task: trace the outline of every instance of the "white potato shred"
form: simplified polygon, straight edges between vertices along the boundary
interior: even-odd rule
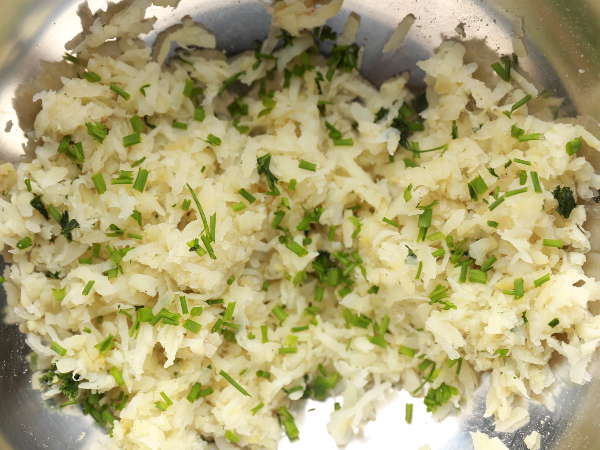
[[[74,401],[110,431],[110,446],[127,449],[204,449],[212,441],[250,448],[276,448],[284,432],[293,440],[298,434],[290,405],[300,398],[338,397],[328,428],[339,445],[346,444],[372,415],[376,403],[393,389],[404,389],[421,398],[438,419],[468,408],[483,374],[490,374],[485,415],[494,417],[497,431],[512,431],[528,423],[527,400],[554,407],[552,391],[558,380],[550,361],[561,356],[573,383],[589,382],[588,366],[600,340],[600,317],[590,312],[589,303],[600,300],[600,284],[582,270],[590,247],[584,202],[594,197],[600,178],[581,153],[600,150],[600,142],[581,126],[541,118],[532,111],[543,109],[544,98],[529,95],[520,84],[494,74],[486,83],[476,77],[477,63],[464,63],[465,46],[445,41],[432,57],[417,64],[426,73],[426,103],[407,88],[407,77],[398,76],[375,88],[355,70],[361,54],[357,45],[337,46],[330,57],[314,51],[315,37],[332,38],[324,27],[316,34],[302,28],[320,26],[340,9],[342,0],[308,8],[290,0],[274,4],[275,23],[290,30],[273,29],[264,50],[226,57],[215,50],[184,50],[163,66],[152,57],[152,49],[130,34],[149,31],[145,21],[115,44],[114,38],[130,16],[138,20],[151,2],[137,0],[116,14],[89,18],[88,36],[77,40],[79,78],[63,77],[61,89],[38,92],[41,107],[30,135],[36,149],[30,161],[0,166],[0,246],[7,261],[3,284],[8,297],[7,319],[25,333],[37,360],[36,384],[50,396]],[[572,194],[578,205],[554,199],[556,187]]]

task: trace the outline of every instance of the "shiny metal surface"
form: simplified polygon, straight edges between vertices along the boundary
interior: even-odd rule
[[[366,47],[362,72],[375,84],[402,70],[410,70],[418,84],[421,75],[414,62],[429,56],[444,36],[456,36],[456,25],[462,22],[466,39],[485,39],[489,46],[501,53],[512,53],[512,39],[520,30],[520,17],[523,21],[529,57],[521,60],[522,65],[539,85],[565,97],[571,111],[600,119],[600,0],[347,0],[343,12],[330,23],[338,30],[351,10],[363,16],[358,41]],[[62,45],[80,30],[75,15],[77,0],[0,0],[0,160],[19,160],[25,140],[12,107],[15,87],[36,70],[40,59],[59,59],[63,52]],[[0,450],[81,449],[94,440],[92,433],[82,434],[94,428],[87,418],[67,416],[45,408],[38,392],[31,391],[26,344],[16,328],[0,324]],[[421,401],[415,401],[415,418],[412,425],[404,424],[402,409],[409,394],[399,393],[382,406],[377,420],[366,427],[364,435],[349,445],[348,449],[416,449],[428,443],[433,450],[459,450],[472,448],[468,431],[479,430],[495,435],[492,421],[483,417],[484,387],[476,398],[473,412],[438,423],[428,416]],[[600,380],[583,387],[565,383],[557,394],[557,411],[550,412],[538,405],[531,405],[532,422],[514,434],[498,435],[511,450],[525,449],[522,438],[534,429],[542,433],[542,449],[600,450],[600,427],[596,424],[600,413]],[[265,38],[270,19],[258,0],[183,0],[176,13],[163,12],[157,25],[162,29],[189,13],[217,34],[219,47],[232,53],[249,48],[255,40]],[[327,416],[332,407],[331,403],[310,405],[306,408],[316,407],[315,411],[304,413],[302,440],[297,443],[282,442],[282,449],[332,449],[336,447],[326,431]],[[391,30],[407,13],[414,13],[417,19],[403,46],[393,54],[381,55],[380,51]],[[89,1],[92,8],[106,5],[104,0]],[[0,309],[5,306],[3,292],[0,296]],[[600,376],[600,367],[595,367],[595,374]],[[10,120],[14,127],[4,126]]]

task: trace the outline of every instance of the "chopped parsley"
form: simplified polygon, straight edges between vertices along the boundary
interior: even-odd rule
[[[557,212],[565,218],[569,218],[572,211],[576,206],[576,202],[574,198],[573,192],[569,186],[561,187],[559,184],[552,193],[554,198],[556,199],[558,203]]]
[[[567,143],[565,147],[566,153],[570,156],[574,155],[580,151],[582,147],[583,141],[581,137],[578,137],[568,142]]]

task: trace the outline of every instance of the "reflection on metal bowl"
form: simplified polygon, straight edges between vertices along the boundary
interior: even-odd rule
[[[429,56],[444,38],[462,34],[468,39],[484,40],[488,46],[500,53],[512,53],[513,39],[522,36],[530,56],[521,59],[521,65],[537,84],[565,98],[570,112],[600,118],[600,79],[600,1],[589,0],[347,0],[342,12],[329,23],[335,28],[340,29],[350,11],[355,11],[363,17],[358,39],[365,49],[362,73],[375,84],[402,71],[411,70],[413,82],[418,84],[422,76],[414,63]],[[63,45],[80,30],[76,16],[77,0],[21,0],[17,2],[3,1],[0,21],[0,120],[8,125],[0,136],[0,160],[17,161],[22,154],[25,138],[12,107],[16,87],[36,70],[41,59],[59,59],[63,52]],[[16,327],[0,324],[0,450],[83,449],[93,441],[94,427],[88,418],[64,415],[45,407],[39,393],[32,390],[26,357],[29,350]],[[484,417],[485,382],[475,399],[473,412],[438,423],[424,414],[415,415],[415,423],[408,425],[401,422],[402,393],[382,407],[377,420],[367,426],[363,437],[350,444],[348,448],[415,449],[428,443],[432,449],[446,450],[471,448],[469,431],[480,430],[495,436],[492,420]],[[498,435],[510,449],[522,449],[524,436],[537,429],[542,436],[542,449],[600,450],[596,421],[600,411],[600,380],[585,386],[576,386],[566,383],[557,392],[556,411],[550,412],[538,405],[531,405],[531,424],[516,433]],[[219,47],[233,53],[250,48],[254,41],[265,38],[271,18],[258,0],[183,0],[175,16],[163,13],[156,25],[161,30],[188,14],[200,21],[216,34]],[[326,416],[332,405],[311,405],[307,408],[317,407],[316,412],[304,416],[304,438],[297,444],[282,443],[282,448],[336,448],[325,428]],[[383,55],[381,50],[390,33],[401,19],[409,13],[416,15],[416,21],[402,46],[395,52]],[[590,207],[590,228],[600,220],[600,213]],[[92,8],[105,6],[105,0],[89,0]],[[600,258],[591,257],[588,271],[597,273],[594,262]],[[593,239],[594,251],[600,250],[600,239]],[[0,307],[6,306],[3,292],[0,296]],[[595,367],[595,375],[600,374],[600,367]]]

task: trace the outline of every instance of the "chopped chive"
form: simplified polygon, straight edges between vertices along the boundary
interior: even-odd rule
[[[458,129],[457,124],[455,120],[452,121],[451,136],[453,140],[458,138]]]
[[[216,238],[216,213],[215,213],[210,216],[210,224],[209,228],[210,232],[210,237],[212,242],[215,242]]]
[[[118,386],[124,387],[125,383],[125,382],[123,378],[122,371],[116,367],[112,367],[110,370],[110,373],[113,377]]]
[[[255,415],[258,411],[264,407],[264,403],[262,402],[261,402],[255,406],[251,410],[252,414]]]
[[[393,226],[397,228],[399,228],[401,227],[400,224],[395,221],[392,220],[385,217],[381,220],[385,223],[389,225]]]
[[[542,188],[539,179],[538,173],[534,171],[533,170],[530,174],[534,190],[534,192],[538,193],[542,193]]]
[[[241,439],[239,435],[233,431],[231,430],[225,430],[224,437],[230,442],[234,444],[239,444]]]
[[[512,160],[517,163],[519,163],[525,165],[531,166],[533,164],[529,161],[521,159],[515,158]]]
[[[308,251],[294,240],[294,239],[290,237],[287,239],[283,239],[283,243],[287,248],[298,256],[301,257],[308,255]]]
[[[295,179],[291,179],[288,185],[289,190],[293,192],[294,191],[296,190],[297,180]]]
[[[172,127],[177,129],[186,130],[188,129],[188,125],[186,123],[175,120],[173,120],[172,123]]]
[[[143,132],[145,127],[143,121],[140,116],[134,115],[130,120],[131,125],[134,132],[137,133],[141,133]]]
[[[207,219],[203,209],[195,192],[188,183],[186,185],[191,194],[201,218],[204,227],[204,231],[208,231],[209,227]]]
[[[523,278],[519,278],[514,280],[514,283],[513,294],[516,300],[517,299],[522,298],[525,292],[524,287],[524,282]]]
[[[407,356],[412,358],[413,357],[417,354],[418,350],[417,349],[402,345],[400,345],[399,350],[398,350],[401,355]]]
[[[502,197],[498,197],[489,207],[490,212],[491,211],[497,208],[500,204],[504,202],[505,198],[504,196],[500,196]]]
[[[495,221],[493,221],[489,220],[491,221],[487,221],[487,225],[493,228],[497,228],[499,224],[499,223]]]
[[[578,137],[566,143],[566,153],[570,156],[575,154],[581,150],[582,144],[583,142],[581,137]]]
[[[190,314],[193,318],[194,317],[201,315],[203,312],[203,308],[201,307],[192,307]]]
[[[189,209],[191,205],[191,200],[189,199],[184,199],[181,205],[181,209],[185,211],[189,210]]]
[[[294,327],[290,330],[293,332],[300,332],[305,331],[309,329],[309,325],[306,325],[302,326]]]
[[[462,283],[466,282],[469,271],[469,263],[467,262],[465,262],[461,264],[461,269],[459,277],[459,282]]]
[[[206,303],[209,305],[213,305],[224,304],[224,300],[221,298],[217,299],[212,299],[206,300]]]
[[[322,285],[318,284],[315,287],[314,291],[313,298],[315,301],[320,302],[324,299],[325,289]]]
[[[94,175],[93,174],[92,179],[93,183],[98,194],[102,194],[107,191],[106,190],[106,185],[105,180],[102,174],[98,173]]]
[[[128,147],[141,143],[141,135],[138,133],[134,133],[123,137],[122,141],[123,145],[123,146]]]
[[[109,336],[96,345],[94,346],[98,349],[99,353],[104,353],[114,348],[114,337],[113,335],[109,335]],[[137,311],[141,311],[141,309]]]
[[[511,126],[511,136],[515,138],[520,142],[525,142],[535,140],[541,140],[545,139],[544,135],[540,133],[535,133],[525,134],[524,130],[515,125]],[[515,162],[521,162],[516,160],[515,160]],[[526,163],[525,163],[523,164],[531,165]]]
[[[33,244],[31,237],[27,237],[23,238],[16,243],[16,247],[21,250],[31,247]]]
[[[474,179],[468,183],[469,192],[473,200],[476,200],[478,197],[486,192],[488,188],[488,186],[485,182],[481,176],[478,176]]]
[[[131,217],[137,222],[140,227],[142,226],[142,216],[140,211],[134,210],[130,217]]]
[[[524,170],[520,170],[519,173],[519,184],[522,185],[526,184],[527,180],[527,172]]]
[[[95,280],[91,280],[87,282],[82,291],[82,295],[86,296],[89,294],[95,283]]]
[[[420,278],[423,266],[423,265],[422,261],[419,261],[415,277],[416,280],[419,280]]]
[[[149,171],[142,168],[140,168],[137,175],[135,180],[133,186],[134,189],[140,192],[143,192],[146,184],[149,173]]]
[[[506,192],[504,196],[507,197],[515,196],[516,195],[527,192],[529,188],[525,187],[523,188],[517,189]]]
[[[220,138],[212,134],[209,134],[206,139],[206,142],[212,145],[217,145],[215,146],[221,145],[222,142]]]
[[[223,370],[220,370],[219,374],[224,378],[235,388],[241,393],[246,396],[251,396],[240,384],[231,377],[228,373]]]
[[[403,197],[406,202],[410,201],[412,199],[412,195],[411,191],[413,187],[413,186],[411,183],[403,192]]]
[[[193,333],[198,333],[201,329],[201,324],[190,319],[186,319],[183,324],[183,327],[189,331]]]
[[[202,397],[206,397],[214,392],[213,388],[209,387],[202,389],[201,383],[195,383],[190,390],[186,397],[186,398],[190,403],[194,403],[197,400]]]
[[[204,108],[201,106],[194,109],[194,120],[201,122],[204,121],[204,120],[206,116]]]
[[[560,322],[558,318],[553,318],[548,324],[549,326],[553,328],[557,326]]]
[[[188,308],[187,300],[185,296],[179,296],[179,300],[182,314],[188,314],[189,311]]]
[[[494,353],[502,357],[506,357],[508,355],[509,351],[509,349],[504,348],[500,349],[497,349]]]
[[[444,248],[441,248],[436,250],[431,253],[434,258],[437,258],[442,256],[446,253],[445,252]]]
[[[538,287],[550,280],[551,275],[549,273],[535,280],[534,281],[534,286],[537,287]]]
[[[223,320],[226,321],[230,321],[233,319],[233,315],[235,310],[236,302],[229,302],[226,307],[225,311],[223,315]]]
[[[514,104],[512,106],[510,110],[511,111],[505,111],[504,113],[507,117],[511,118],[513,113],[518,109],[525,105],[527,103],[532,99],[531,95],[528,94]]]
[[[110,89],[114,92],[119,96],[126,100],[129,100],[131,96],[130,95],[129,93],[124,90],[120,87],[114,84],[110,84]]]
[[[161,396],[163,400],[155,402],[155,406],[160,410],[162,411],[166,411],[173,403],[166,393],[162,392],[160,392],[160,396]]]
[[[234,212],[238,212],[241,211],[246,208],[246,206],[243,202],[239,202],[232,205],[231,206],[231,207]]]
[[[468,278],[470,282],[485,284],[487,283],[487,273],[481,270],[473,269],[469,270]]]
[[[543,246],[559,248],[561,248],[565,245],[564,244],[562,240],[554,239],[543,239]]]
[[[280,407],[277,411],[279,421],[290,441],[296,441],[299,437],[299,431],[296,425],[293,417],[286,407]]]
[[[87,71],[83,73],[83,77],[89,82],[91,83],[95,83],[101,81],[101,77],[96,73],[91,71]]]
[[[260,327],[261,331],[261,339],[262,343],[266,343],[269,342],[268,337],[268,328],[265,324]]]
[[[511,59],[507,56],[503,56],[499,62],[492,63],[491,67],[498,75],[501,79],[507,82],[511,82],[511,69],[512,63]]]
[[[485,272],[489,271],[497,260],[498,259],[494,256],[491,256],[485,261],[481,267],[481,270]]]
[[[405,420],[407,424],[411,424],[412,423],[413,413],[413,404],[411,403],[407,403],[405,406]]]
[[[89,135],[96,140],[102,143],[108,134],[108,129],[105,125],[100,122],[86,122],[85,124]]]
[[[50,347],[53,351],[61,356],[65,356],[67,352],[67,349],[66,349],[56,342],[52,342]]]
[[[60,302],[65,298],[66,294],[66,288],[61,288],[59,289],[52,289],[52,294],[55,300],[59,302]]]
[[[277,319],[278,319],[280,323],[283,323],[288,316],[288,314],[284,308],[280,306],[277,306],[272,309],[273,316],[274,314]]]
[[[150,87],[152,85],[148,84],[145,84],[139,88],[139,92],[144,96],[146,96],[146,88]]]
[[[300,160],[299,163],[298,167],[305,170],[316,172],[317,166],[315,163],[309,162],[305,160]]]
[[[142,164],[146,159],[146,157],[144,157],[135,161],[131,164],[131,167],[134,168]]]
[[[273,376],[272,375],[270,372],[262,370],[257,370],[256,373],[257,376],[262,378],[269,379]]]
[[[32,188],[31,181],[30,179],[25,179],[24,182],[26,186],[28,192],[32,192]]]
[[[238,191],[241,196],[245,199],[251,204],[255,202],[256,201],[256,197],[246,190],[242,188]]]

